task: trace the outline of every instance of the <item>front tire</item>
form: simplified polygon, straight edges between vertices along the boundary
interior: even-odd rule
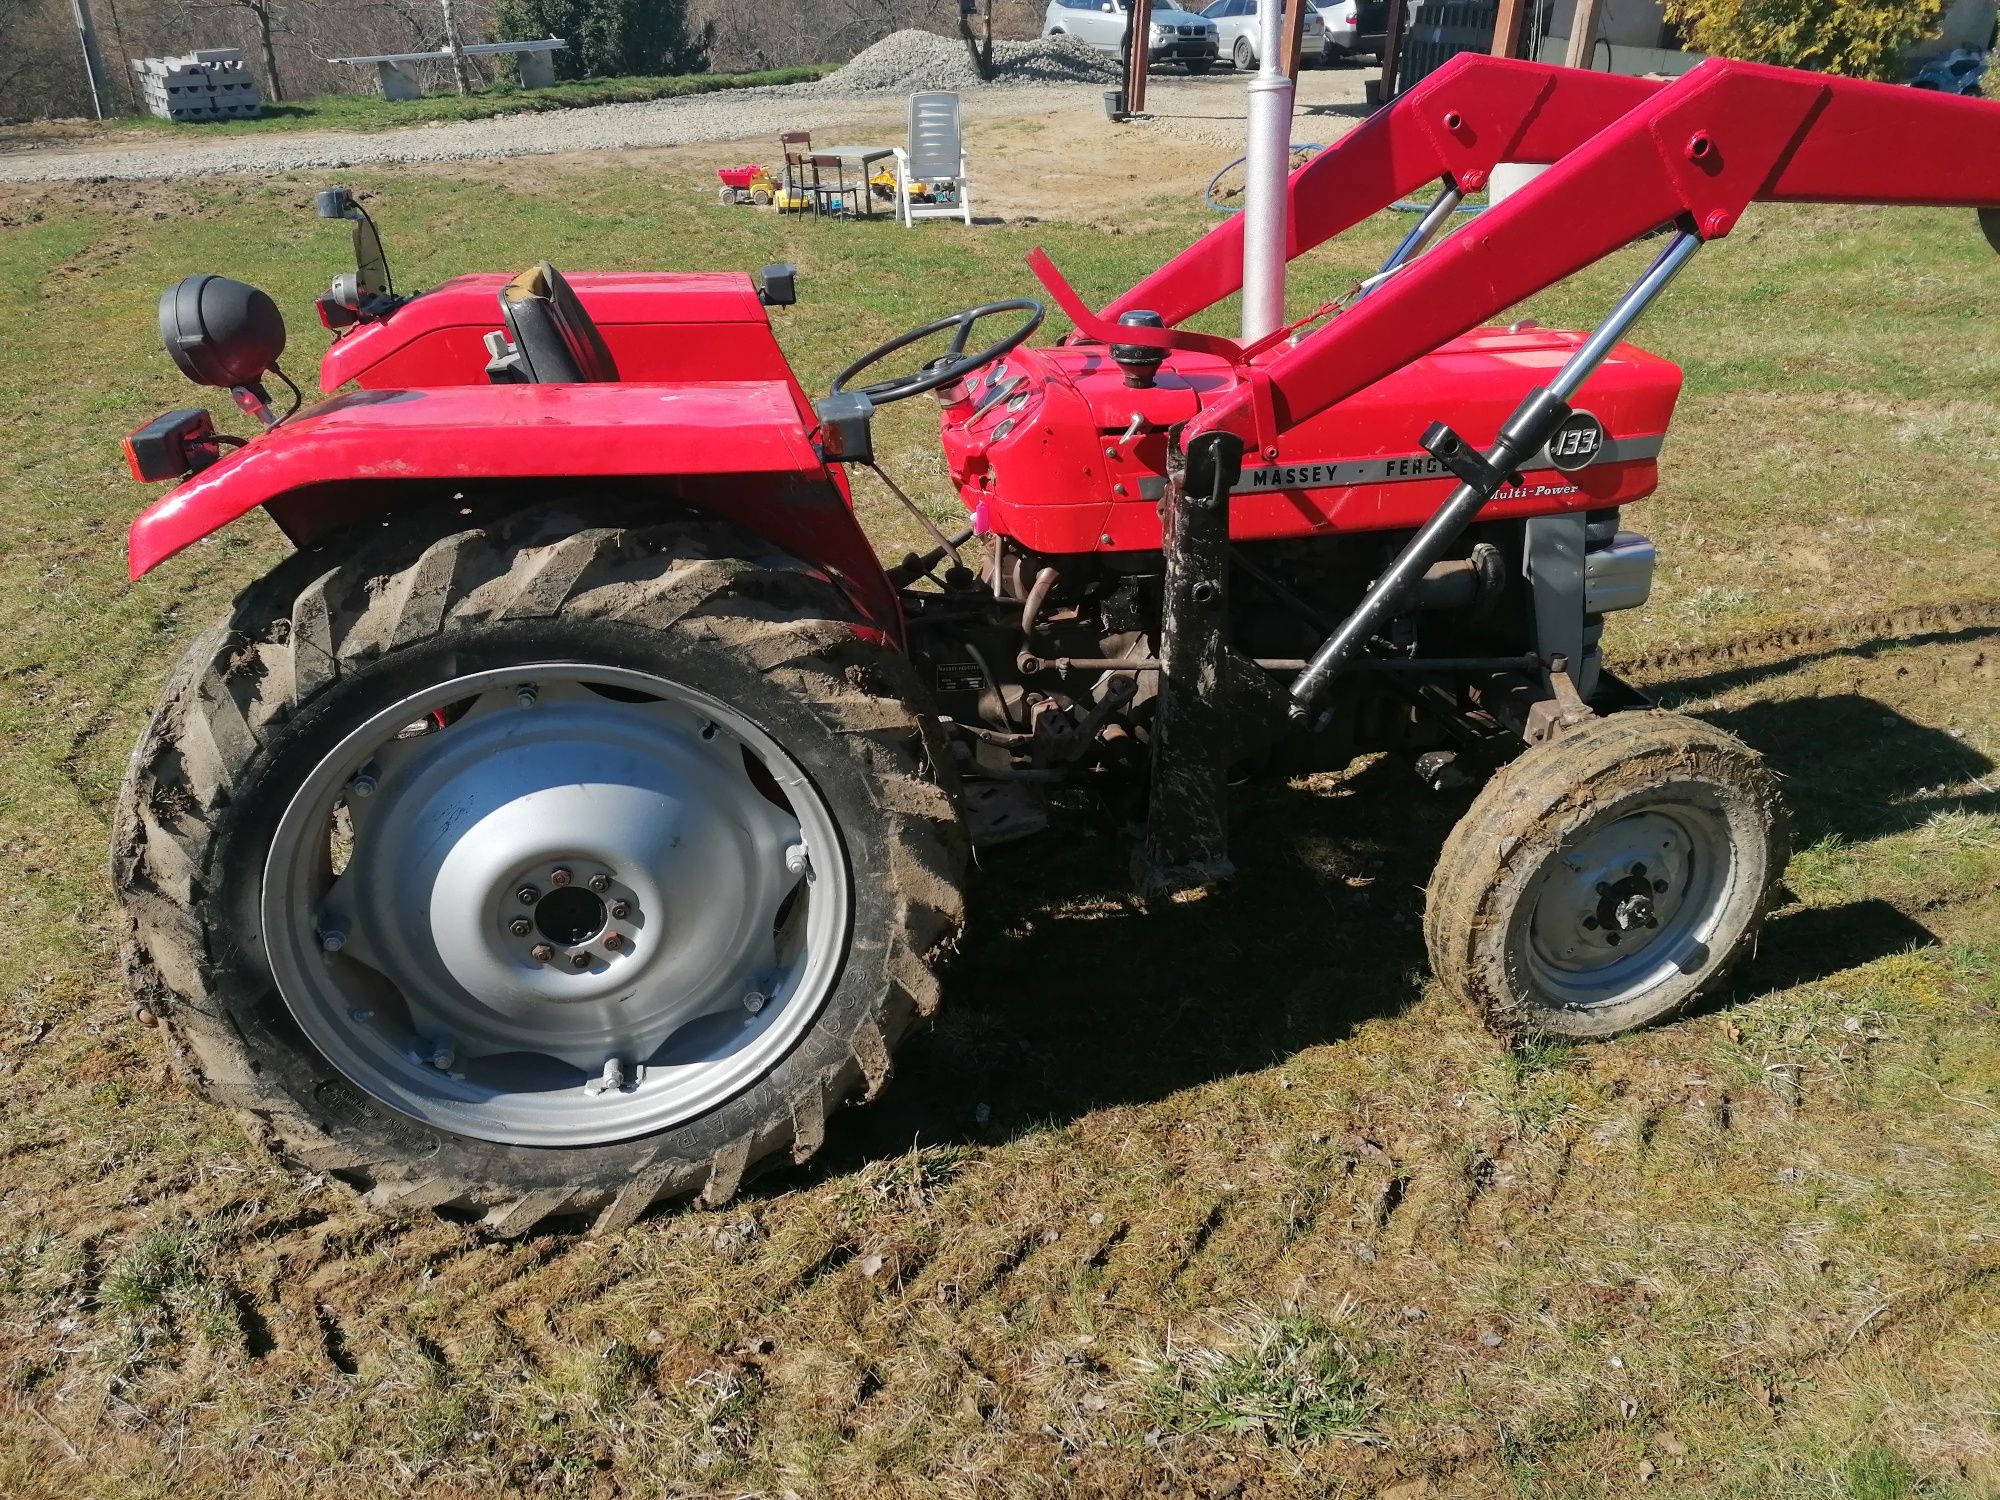
[[[230,619],[194,644],[136,752],[115,825],[114,872],[128,915],[128,970],[205,1093],[248,1112],[288,1161],[351,1182],[382,1210],[455,1207],[515,1234],[556,1213],[622,1226],[655,1202],[694,1195],[720,1203],[759,1168],[812,1154],[834,1106],[885,1081],[891,1049],[939,997],[933,966],[957,937],[965,847],[933,725],[906,659],[864,628],[826,577],[746,534],[712,521],[648,520],[600,511],[586,517],[525,513],[476,530],[458,520],[393,526],[348,559],[303,553],[245,592]]]
[[[1186,64],[1189,74],[1195,76],[1201,76],[1209,73],[1212,66],[1212,60],[1191,60]]]
[[[1787,824],[1775,776],[1756,753],[1730,735],[1686,716],[1650,711],[1621,713],[1575,726],[1516,758],[1489,781],[1445,843],[1428,894],[1425,931],[1435,974],[1502,1034],[1587,1039],[1607,1037],[1674,1015],[1714,989],[1752,946],[1779,885],[1789,853]]]

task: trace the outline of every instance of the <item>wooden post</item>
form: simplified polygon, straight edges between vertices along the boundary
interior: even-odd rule
[[[1397,71],[1407,28],[1409,0],[1389,0],[1385,21],[1385,36],[1381,61],[1381,75],[1375,90],[1376,98],[1371,102],[1378,106],[1385,105],[1395,96]]]
[[[1592,66],[1592,52],[1607,0],[1576,0],[1574,14],[1564,60],[1565,67],[1588,68]]]
[[[1296,83],[1301,74],[1303,26],[1304,17],[1311,0],[1291,0],[1284,22],[1284,39],[1285,73]],[[1280,0],[1267,0],[1267,3],[1280,3]]]
[[[1126,107],[1129,114],[1138,115],[1144,110],[1150,59],[1150,34],[1152,0],[1128,0],[1128,69],[1130,78]]]
[[[1495,26],[1491,54],[1496,57],[1513,58],[1519,55],[1528,12],[1527,0],[1500,0]]]

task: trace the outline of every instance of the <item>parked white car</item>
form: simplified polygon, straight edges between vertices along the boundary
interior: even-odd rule
[[[1253,71],[1262,63],[1259,53],[1260,9],[1259,0],[1214,0],[1200,14],[1215,24],[1220,49],[1239,73]],[[1324,57],[1325,29],[1322,12],[1309,7],[1304,17],[1300,59],[1306,64]]]
[[[1152,7],[1148,54],[1152,63],[1182,62],[1190,74],[1207,74],[1218,56],[1217,27],[1202,16],[1161,3]],[[1070,35],[1101,51],[1122,52],[1128,21],[1124,0],[1049,0],[1041,31],[1043,37]]]
[[[1381,56],[1386,40],[1387,0],[1312,0],[1323,23],[1323,47],[1320,55],[1328,65],[1353,61],[1363,55]]]

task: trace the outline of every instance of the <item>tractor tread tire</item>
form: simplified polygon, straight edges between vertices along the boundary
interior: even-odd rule
[[[1494,1032],[1510,1040],[1553,1037],[1597,1039],[1670,1018],[1714,991],[1752,947],[1780,890],[1789,852],[1788,823],[1777,778],[1757,752],[1719,728],[1676,713],[1640,709],[1593,719],[1517,756],[1488,781],[1443,844],[1426,899],[1425,935],[1433,972],[1448,990],[1479,1013]],[[1737,920],[1731,940],[1695,973],[1682,975],[1657,994],[1589,1011],[1539,1004],[1524,988],[1507,959],[1516,899],[1536,865],[1554,856],[1600,810],[1664,777],[1693,777],[1722,788],[1742,833],[1738,848],[1760,867],[1733,902]]]
[[[201,1093],[243,1113],[255,1138],[299,1168],[345,1180],[376,1210],[395,1215],[443,1209],[480,1216],[489,1232],[518,1236],[553,1215],[584,1219],[601,1231],[627,1226],[657,1202],[693,1197],[721,1204],[762,1169],[807,1158],[823,1140],[826,1115],[854,1094],[872,1099],[886,1080],[894,1047],[940,1000],[937,965],[957,943],[968,844],[949,786],[949,753],[907,658],[865,626],[825,575],[749,533],[710,519],[673,519],[596,504],[526,510],[475,525],[459,510],[395,520],[356,548],[316,547],[293,556],[240,594],[230,617],[197,638],[178,664],[134,753],[115,813],[111,871],[124,907],[123,962],[136,1003],[156,1016],[178,1071]],[[667,1155],[529,1189],[464,1173],[429,1170],[357,1143],[357,1132],[271,1081],[216,979],[227,932],[205,920],[204,898],[220,877],[214,827],[273,735],[346,674],[407,644],[467,627],[563,614],[658,632],[693,630],[786,689],[860,765],[888,844],[886,953],[847,967],[881,982],[835,1056],[755,1119],[694,1157]],[[704,1125],[771,1081],[771,1076],[688,1126]],[[836,1009],[829,1009],[793,1050],[796,1058]]]

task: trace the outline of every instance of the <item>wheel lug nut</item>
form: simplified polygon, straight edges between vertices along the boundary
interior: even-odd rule
[[[1606,931],[1605,935],[1605,939],[1607,943],[1614,946],[1619,944],[1621,940],[1620,934],[1615,931]]]
[[[1585,930],[1594,930],[1598,928],[1599,924],[1597,920],[1594,916],[1587,916],[1582,919],[1581,925]]]
[[[611,881],[609,876],[601,873],[590,877],[588,884],[592,891],[601,893],[609,889]]]
[[[517,890],[517,897],[521,904],[528,905],[534,904],[540,895],[537,888],[531,885],[524,885]]]
[[[1630,873],[1636,877],[1644,877],[1647,873],[1647,867],[1642,863],[1635,863],[1631,868]]]
[[[551,884],[559,888],[566,887],[572,882],[572,873],[568,868],[558,867],[551,872],[550,876]]]
[[[589,967],[591,960],[589,953],[580,951],[570,954],[570,966],[576,970],[582,970]]]
[[[618,952],[624,945],[624,940],[621,934],[614,931],[606,934],[602,941],[603,947],[608,951]]]
[[[538,697],[538,689],[533,683],[520,685],[515,694],[517,706],[525,709],[534,707]]]
[[[547,943],[537,943],[530,950],[530,958],[539,963],[546,963],[554,957],[554,950],[552,945]]]
[[[508,924],[510,933],[515,936],[527,936],[532,930],[532,922],[526,916],[519,916],[512,919]]]
[[[345,933],[337,929],[329,929],[320,934],[320,943],[322,950],[328,953],[337,953],[344,948],[346,940]]]
[[[1668,882],[1662,879],[1653,881],[1653,887],[1656,893],[1664,893],[1668,888]]]
[[[611,917],[618,920],[625,920],[630,914],[630,904],[622,900],[611,903],[608,909]]]
[[[1610,890],[1609,884],[1604,882],[1599,882],[1596,886],[1596,892],[1600,895],[1604,895],[1609,894]]]
[[[370,796],[377,790],[378,782],[374,775],[364,772],[356,775],[351,781],[349,788],[351,794],[358,798],[365,798]]]
[[[768,997],[761,992],[752,990],[746,994],[743,1002],[746,1009],[753,1014],[759,1013],[766,1006]]]

